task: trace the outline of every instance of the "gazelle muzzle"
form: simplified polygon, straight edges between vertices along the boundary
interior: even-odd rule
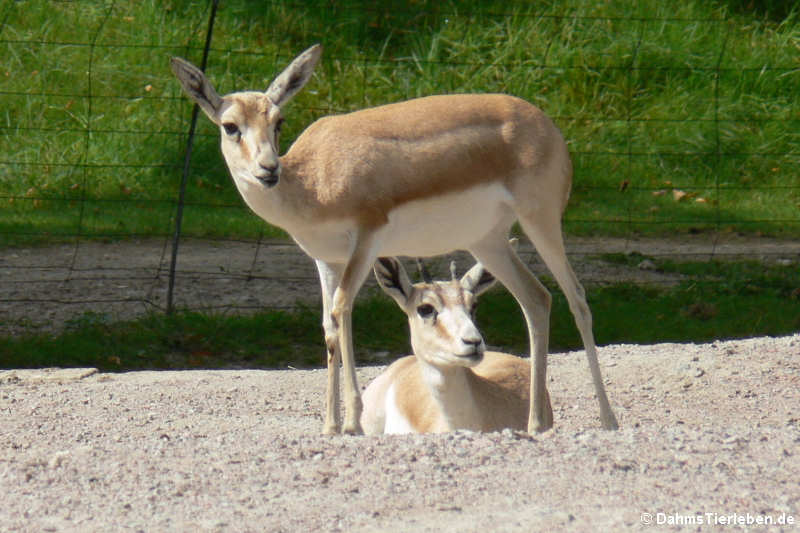
[[[281,169],[279,165],[271,165],[269,166],[259,165],[258,172],[252,175],[268,188],[274,187],[278,183],[280,176],[280,171]]]

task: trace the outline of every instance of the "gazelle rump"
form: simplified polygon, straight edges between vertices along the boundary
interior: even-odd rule
[[[396,361],[370,383],[363,394],[364,410],[360,421],[366,434],[444,432],[459,429],[494,431],[506,428],[527,429],[529,410],[530,365],[526,360],[504,353],[485,351],[485,343],[473,320],[477,296],[490,287],[496,280],[478,262],[461,279],[411,284],[403,266],[394,258],[381,258],[375,263],[374,270],[379,284],[398,304],[408,317],[413,355],[404,357]],[[550,420],[552,413],[548,395],[545,408]]]
[[[284,229],[317,264],[322,290],[324,331],[329,360],[324,433],[360,433],[361,402],[353,357],[351,313],[353,301],[378,256],[432,256],[464,248],[485,265],[521,304],[529,331],[533,358],[529,431],[543,431],[553,424],[545,408],[550,295],[511,250],[506,237],[517,219],[566,295],[585,347],[605,428],[618,426],[605,394],[591,327],[591,316],[582,288],[567,261],[561,233],[561,218],[571,187],[571,165],[565,142],[555,125],[537,108],[518,98],[498,94],[433,96],[322,118],[311,124],[279,158],[279,136],[283,107],[309,80],[322,51],[317,44],[300,54],[263,92],[241,92],[220,96],[201,71],[182,59],[172,58],[172,69],[186,92],[220,129],[222,152],[236,186],[248,206],[265,221]],[[345,418],[343,428],[339,412],[339,364],[345,373]]]

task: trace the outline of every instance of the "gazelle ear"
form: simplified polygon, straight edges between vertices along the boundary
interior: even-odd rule
[[[374,272],[378,283],[383,290],[394,299],[404,309],[406,304],[410,298],[413,288],[408,276],[402,264],[395,258],[378,258],[374,266]]]
[[[199,105],[204,112],[213,122],[219,124],[218,117],[223,101],[201,70],[185,60],[177,57],[172,57],[170,63],[172,71],[179,81],[183,89],[190,98]]]
[[[308,82],[321,55],[322,51],[321,45],[315,44],[297,56],[287,68],[276,77],[267,89],[266,94],[272,103],[281,108],[287,102]]]
[[[471,292],[476,296],[482,293],[494,285],[496,279],[491,273],[486,270],[482,264],[478,262],[461,278],[460,283],[463,288]]]

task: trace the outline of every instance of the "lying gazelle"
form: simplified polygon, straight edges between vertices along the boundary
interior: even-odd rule
[[[257,215],[286,231],[316,263],[322,285],[323,323],[328,354],[327,406],[324,433],[360,433],[361,400],[354,365],[351,317],[352,303],[377,257],[401,255],[426,257],[464,248],[486,266],[520,303],[527,323],[533,360],[528,431],[544,431],[553,425],[547,406],[546,374],[551,296],[510,248],[506,238],[513,223],[518,221],[566,295],[586,350],[604,428],[618,427],[602,382],[591,324],[591,314],[582,289],[566,258],[561,231],[561,216],[569,196],[572,168],[565,142],[556,126],[537,108],[519,98],[498,94],[433,96],[319,119],[302,133],[284,156],[277,155],[283,106],[308,82],[322,51],[316,44],[298,56],[263,92],[239,92],[220,97],[201,71],[182,59],[174,58],[171,67],[185,91],[220,129],[222,152],[240,194]],[[342,429],[339,413],[339,363],[344,367],[346,415]]]
[[[375,275],[381,288],[393,298],[408,316],[413,353],[394,362],[368,385],[363,395],[364,410],[360,421],[366,434],[444,432],[459,429],[479,431],[496,431],[506,428],[527,429],[529,408],[530,365],[526,360],[504,353],[486,351],[483,339],[474,322],[474,312],[478,295],[494,284],[495,278],[478,262],[459,281],[455,276],[455,265],[451,264],[452,280],[411,284],[403,266],[395,258],[381,258],[374,264]],[[553,420],[549,396],[545,396],[547,418]]]

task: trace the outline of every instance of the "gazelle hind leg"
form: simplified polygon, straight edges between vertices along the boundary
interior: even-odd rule
[[[566,297],[584,346],[597,398],[599,403],[601,421],[604,429],[618,429],[618,423],[609,403],[606,393],[598,361],[596,346],[592,329],[592,316],[586,299],[585,292],[569,264],[563,242],[560,223],[550,224],[545,228],[540,224],[532,223],[521,218],[520,222],[525,232],[533,243],[542,259],[563,291]]]
[[[546,289],[521,261],[509,244],[504,233],[494,235],[475,245],[469,250],[506,288],[515,298],[520,305],[528,328],[531,351],[531,401],[528,424],[528,433],[542,432],[551,428],[553,424],[553,415],[549,397],[546,387],[546,373],[549,338],[550,294]]]

